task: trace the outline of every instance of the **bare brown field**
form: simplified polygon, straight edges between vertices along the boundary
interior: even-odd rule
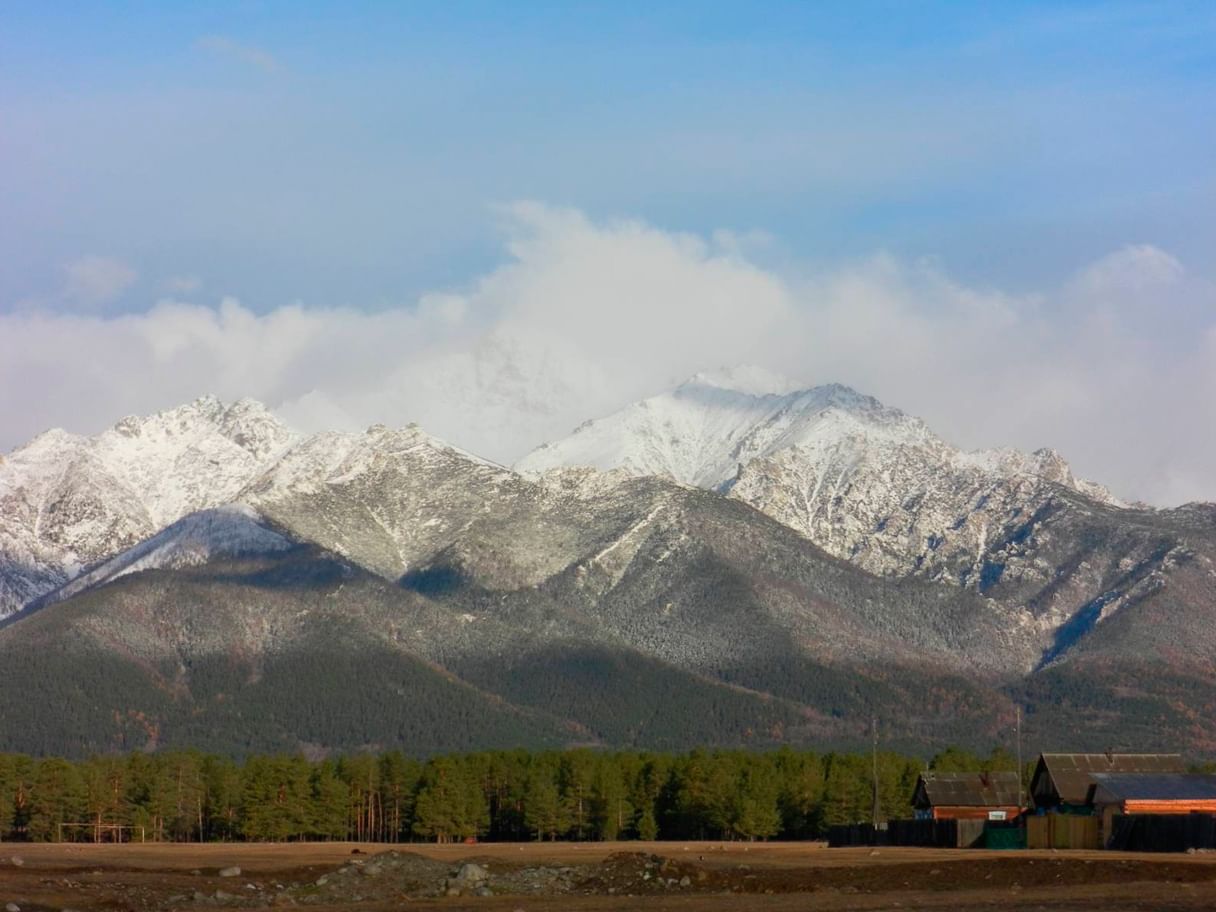
[[[1216,856],[1074,852],[905,849],[828,849],[819,844],[668,842],[369,846],[365,844],[51,845],[0,844],[0,906],[14,902],[22,912],[53,910],[184,910],[287,908],[349,910],[427,909],[509,912],[516,910],[634,910],[669,912],[923,909],[948,910],[1195,910],[1216,908]],[[449,881],[466,861],[484,866],[489,879],[473,883]],[[221,869],[240,867],[240,876],[220,876]]]

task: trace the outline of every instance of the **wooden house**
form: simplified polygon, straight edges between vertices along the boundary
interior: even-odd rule
[[[1093,774],[1094,783],[1089,790],[1089,803],[1107,824],[1114,814],[1149,814],[1154,815],[1203,813],[1216,815],[1216,775],[1190,774],[1099,774]]]
[[[1019,804],[1020,783],[1017,772],[948,772],[926,771],[920,775],[913,796],[913,804],[918,818],[940,820],[1015,820],[1021,815],[1022,809]]]
[[[1092,807],[1089,802],[1090,790],[1096,774],[1177,774],[1185,772],[1185,765],[1179,754],[1094,753],[1045,753],[1040,755],[1030,786],[1030,797],[1036,809],[1086,813]]]

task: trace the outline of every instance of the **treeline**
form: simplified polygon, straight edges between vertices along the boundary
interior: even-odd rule
[[[821,754],[784,749],[769,753],[697,750],[687,754],[578,750],[538,753],[514,751],[442,756],[421,763],[398,752],[310,761],[301,756],[253,756],[240,763],[218,756],[184,752],[97,757],[81,762],[0,754],[0,837],[30,841],[138,839],[161,841],[237,841],[337,840],[382,841],[696,839],[800,839],[821,836],[829,825],[870,820],[874,802],[874,764],[871,755]],[[917,775],[927,766],[941,770],[1014,769],[1013,758],[999,751],[984,759],[952,748],[927,763],[912,757],[880,752],[876,761],[880,816],[906,816]]]

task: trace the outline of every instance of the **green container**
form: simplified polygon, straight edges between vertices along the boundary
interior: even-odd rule
[[[984,844],[986,848],[1003,850],[1012,849],[1026,849],[1026,833],[1023,827],[997,827],[987,826],[984,832]]]

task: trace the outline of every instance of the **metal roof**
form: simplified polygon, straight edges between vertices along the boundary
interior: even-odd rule
[[[1019,780],[1016,772],[945,772],[927,771],[921,774],[914,797],[914,804],[921,807],[965,806],[972,807],[1015,807],[1019,805]]]
[[[1216,800],[1216,775],[1186,774],[1100,773],[1094,773],[1092,777],[1096,789],[1101,789],[1103,798],[1112,798],[1117,801],[1176,801]]]
[[[1086,803],[1093,775],[1101,773],[1183,773],[1186,769],[1180,754],[1087,753],[1045,753],[1040,756],[1040,765],[1045,768],[1060,802],[1079,805]],[[1033,790],[1036,798],[1042,793],[1038,786],[1038,770]]]

